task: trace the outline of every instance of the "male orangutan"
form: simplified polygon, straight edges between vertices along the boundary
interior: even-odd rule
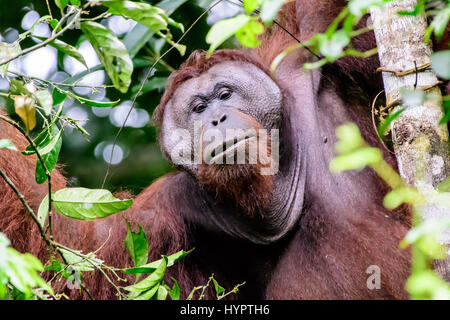
[[[132,207],[125,214],[130,221],[141,224],[149,236],[150,252],[149,261],[159,259],[160,255],[195,248],[194,252],[168,270],[167,281],[172,276],[178,280],[184,298],[194,286],[205,284],[212,273],[225,288],[246,281],[236,297],[243,299],[352,299],[407,298],[404,286],[409,273],[409,252],[397,247],[409,228],[409,211],[390,212],[382,206],[382,197],[389,190],[373,171],[367,169],[334,175],[329,172],[329,162],[334,157],[335,127],[350,121],[356,122],[370,145],[380,147],[370,121],[370,101],[381,88],[381,78],[375,72],[378,63],[376,57],[364,60],[350,58],[340,59],[336,63],[308,73],[302,72],[302,64],[315,59],[306,50],[299,50],[288,55],[281,63],[273,76],[267,71],[272,59],[295,40],[275,24],[262,38],[262,45],[253,51],[219,50],[209,58],[202,52],[194,52],[177,72],[171,75],[164,95],[154,115],[154,122],[159,127],[161,149],[177,168],[177,172],[162,177],[137,196]],[[210,128],[223,133],[230,129],[280,130],[278,149],[268,148],[266,162],[228,164],[185,162],[177,160],[176,150],[198,154]],[[86,253],[99,248],[107,238],[110,230],[112,237],[97,255],[108,264],[119,267],[132,266],[123,244],[127,229],[120,214],[92,222],[70,220],[54,214],[55,240]],[[0,230],[10,238],[15,248],[37,255],[45,262],[46,251],[38,233],[16,196],[4,182],[0,180]],[[347,1],[292,1],[284,6],[276,20],[300,40],[307,40],[314,32],[323,32]],[[1,150],[0,155],[0,168],[8,174],[35,210],[46,193],[45,187],[35,185],[33,176],[35,159],[22,156],[18,152]],[[86,279],[86,284],[95,298],[114,298],[114,290],[100,273]],[[242,135],[233,139],[224,152],[211,152],[211,160],[233,157],[238,144],[248,145],[258,137]],[[0,123],[1,138],[11,138],[19,149],[23,150],[27,143],[6,123]],[[368,288],[366,270],[373,265],[379,266],[381,273],[381,285],[379,289]],[[375,47],[373,33],[354,39],[354,46],[361,51]],[[63,188],[64,180],[57,171],[54,175],[54,189]],[[182,141],[174,133],[179,129],[195,138]],[[273,175],[261,173],[277,160],[277,170]],[[395,160],[387,153],[384,157],[394,166]],[[77,291],[72,293],[74,298],[87,298]],[[213,292],[207,292],[207,298],[214,298]],[[225,142],[219,141],[217,146],[222,147]]]

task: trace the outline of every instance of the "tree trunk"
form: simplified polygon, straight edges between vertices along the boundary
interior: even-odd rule
[[[402,107],[400,93],[401,88],[426,90],[428,94],[424,102],[416,106],[407,106],[400,116],[392,122],[391,127],[392,136],[400,174],[406,183],[417,188],[422,194],[429,195],[436,191],[434,187],[450,176],[450,151],[448,130],[446,125],[439,125],[439,121],[443,117],[442,106],[442,96],[440,90],[436,85],[438,80],[433,72],[426,67],[430,65],[432,50],[430,44],[424,44],[424,38],[427,25],[425,14],[421,13],[416,16],[402,16],[397,14],[398,11],[412,11],[417,2],[413,0],[390,1],[382,7],[370,9],[378,48],[379,58],[383,72],[383,76],[387,105],[393,105],[395,111]],[[450,218],[449,208],[427,205],[420,208],[420,213],[424,219],[435,219]],[[445,280],[450,281],[450,263],[448,259],[436,261],[435,269]],[[439,240],[442,244],[450,245],[450,235],[447,231]]]

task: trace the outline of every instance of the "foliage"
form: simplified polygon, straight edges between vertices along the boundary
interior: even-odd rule
[[[92,116],[98,111],[120,106],[120,102],[133,100],[128,115],[135,109],[152,111],[158,102],[168,76],[183,60],[182,56],[197,48],[209,48],[209,54],[221,46],[229,46],[233,34],[239,43],[246,47],[257,47],[260,43],[258,36],[271,26],[284,0],[242,0],[243,11],[232,17],[218,21],[210,29],[203,15],[218,2],[201,7],[201,1],[174,0],[150,1],[83,0],[51,0],[48,9],[43,2],[35,5],[44,13],[12,42],[0,41],[0,73],[7,80],[9,89],[0,93],[11,117],[1,118],[20,130],[31,144],[21,152],[26,156],[37,155],[35,177],[37,184],[46,183],[51,191],[51,175],[61,154],[64,160],[76,162],[80,159],[72,150],[77,140],[93,138],[98,148],[103,141],[113,141],[111,156],[120,132],[124,131],[123,140],[138,150],[152,141],[153,150],[157,149],[155,145],[156,129],[148,124],[138,130],[126,129],[124,121],[118,133],[98,117]],[[107,188],[120,186],[121,175],[108,185],[106,173],[101,189],[80,187],[97,185],[97,181],[93,182],[91,172],[106,169],[95,159],[83,166],[89,168],[82,173],[69,171],[70,175],[79,177],[82,181],[77,186],[50,193],[43,199],[37,213],[28,207],[28,212],[37,224],[51,254],[45,268],[37,259],[29,254],[22,255],[10,247],[7,239],[0,233],[0,298],[16,299],[21,298],[58,299],[65,296],[52,292],[50,285],[58,279],[74,280],[84,290],[82,272],[101,272],[116,290],[120,299],[180,299],[180,288],[175,278],[171,287],[163,280],[167,270],[191,252],[181,251],[148,263],[148,238],[139,223],[137,232],[133,232],[131,223],[125,219],[128,231],[124,243],[134,265],[131,269],[107,265],[96,257],[96,252],[83,253],[55,242],[52,237],[51,208],[63,216],[83,220],[101,219],[131,207],[132,199],[116,199]],[[406,202],[415,207],[416,224],[403,241],[402,246],[412,245],[414,254],[413,272],[407,287],[413,298],[446,298],[450,296],[448,285],[436,276],[430,269],[431,260],[442,257],[442,251],[435,239],[447,222],[434,225],[420,222],[418,210],[426,203],[433,201],[439,205],[447,205],[448,190],[446,182],[426,200],[414,189],[405,187],[399,176],[383,161],[381,151],[366,144],[355,125],[348,125],[338,129],[337,157],[329,164],[332,171],[359,170],[367,166],[372,168],[394,189],[384,198],[384,206],[392,209]],[[272,71],[290,51],[300,46],[306,47],[319,58],[316,62],[304,64],[305,69],[317,68],[345,56],[367,57],[376,53],[376,48],[363,52],[356,51],[352,45],[352,38],[369,31],[372,27],[356,28],[362,17],[372,7],[381,5],[390,0],[350,0],[347,6],[324,33],[318,33],[306,42],[288,48],[272,62]],[[44,79],[15,71],[11,66],[17,59],[43,47],[51,47],[58,52],[58,68],[65,71],[64,58],[71,57],[83,66],[83,71],[57,80]],[[412,12],[400,12],[406,15],[428,14],[432,20],[425,41],[429,41],[432,35],[437,39],[443,38],[450,16],[449,1],[428,1],[420,0]],[[137,192],[144,184],[171,169],[160,157],[148,165],[148,158],[143,157],[145,165],[125,165],[128,178],[133,174]],[[207,284],[193,288],[187,299],[193,299],[198,292],[198,299],[203,299],[205,291],[212,284],[218,300],[237,292],[241,284],[226,292],[211,275]],[[433,53],[432,68],[440,78],[449,80],[450,50]],[[122,36],[105,27],[112,17],[134,22],[134,26]],[[80,106],[94,119],[85,124],[65,111],[68,104]],[[428,97],[419,90],[402,91],[404,105],[418,104]],[[87,39],[101,63],[97,65],[89,64],[80,47]],[[96,86],[81,83],[99,71],[107,74],[109,83]],[[378,129],[381,138],[391,123],[403,110],[399,110],[386,117]],[[123,281],[117,273],[136,274],[136,283],[124,287],[116,284]],[[444,116],[441,123],[450,121],[450,99],[447,95],[443,100]],[[10,140],[0,138],[0,153],[6,149],[19,152]],[[49,27],[50,35],[43,37],[34,33],[43,24]],[[53,271],[53,277],[46,283],[38,274],[44,271]],[[14,15],[4,16],[4,23],[10,28]],[[79,154],[94,154],[94,146]],[[113,273],[117,281],[113,281],[103,270]],[[67,131],[78,138],[65,139]],[[22,5],[25,0],[10,5]],[[136,171],[142,167],[147,171]],[[187,45],[179,43],[183,39]]]
[[[406,187],[399,176],[381,157],[381,150],[368,147],[363,139],[357,126],[353,122],[337,128],[336,133],[338,140],[335,146],[336,151],[339,156],[333,159],[330,164],[330,170],[336,173],[348,170],[360,170],[367,166],[371,167],[392,189],[384,198],[383,204],[387,209],[392,210],[404,203],[412,204],[413,214],[413,227],[400,244],[403,249],[411,245],[413,254],[412,273],[408,280],[406,287],[412,299],[450,299],[450,286],[433,271],[431,266],[434,259],[445,259],[447,255],[445,246],[438,243],[438,236],[450,227],[450,220],[430,220],[422,222],[421,213],[428,206],[436,206],[446,210],[450,210],[450,194],[448,190],[439,191],[435,190],[427,194],[420,193],[416,188]]]
[[[40,261],[29,253],[22,254],[9,246],[10,242],[3,233],[0,233],[0,300],[7,299],[31,299],[35,297],[45,298],[44,291],[53,294],[53,290],[39,274],[44,268]]]

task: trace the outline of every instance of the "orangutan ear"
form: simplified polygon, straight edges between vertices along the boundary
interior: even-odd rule
[[[347,0],[317,0],[313,1],[309,0],[296,0],[296,14],[301,41],[305,41],[312,37],[316,33],[321,33],[325,31],[342,9],[347,4]]]

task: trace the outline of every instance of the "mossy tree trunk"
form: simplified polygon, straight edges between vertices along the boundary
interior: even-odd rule
[[[432,47],[424,42],[424,38],[427,25],[425,14],[419,14],[415,16],[399,15],[397,11],[412,11],[417,2],[413,0],[401,0],[386,3],[383,7],[371,9],[371,16],[377,42],[379,58],[383,72],[383,78],[387,104],[393,106],[393,112],[401,108],[406,108],[391,124],[391,130],[395,153],[397,158],[400,174],[406,183],[417,188],[423,194],[433,193],[436,186],[450,176],[449,136],[447,126],[438,124],[443,117],[442,106],[442,98],[440,90],[436,85],[438,81],[435,74],[428,67],[431,62]],[[402,88],[426,90],[427,95],[425,100],[416,105],[403,106],[400,94]],[[421,208],[420,213],[423,219],[433,219],[450,218],[450,209],[429,205]],[[450,259],[435,261],[435,269],[445,280],[450,281]],[[448,233],[438,240],[447,245],[450,243],[450,237]]]

